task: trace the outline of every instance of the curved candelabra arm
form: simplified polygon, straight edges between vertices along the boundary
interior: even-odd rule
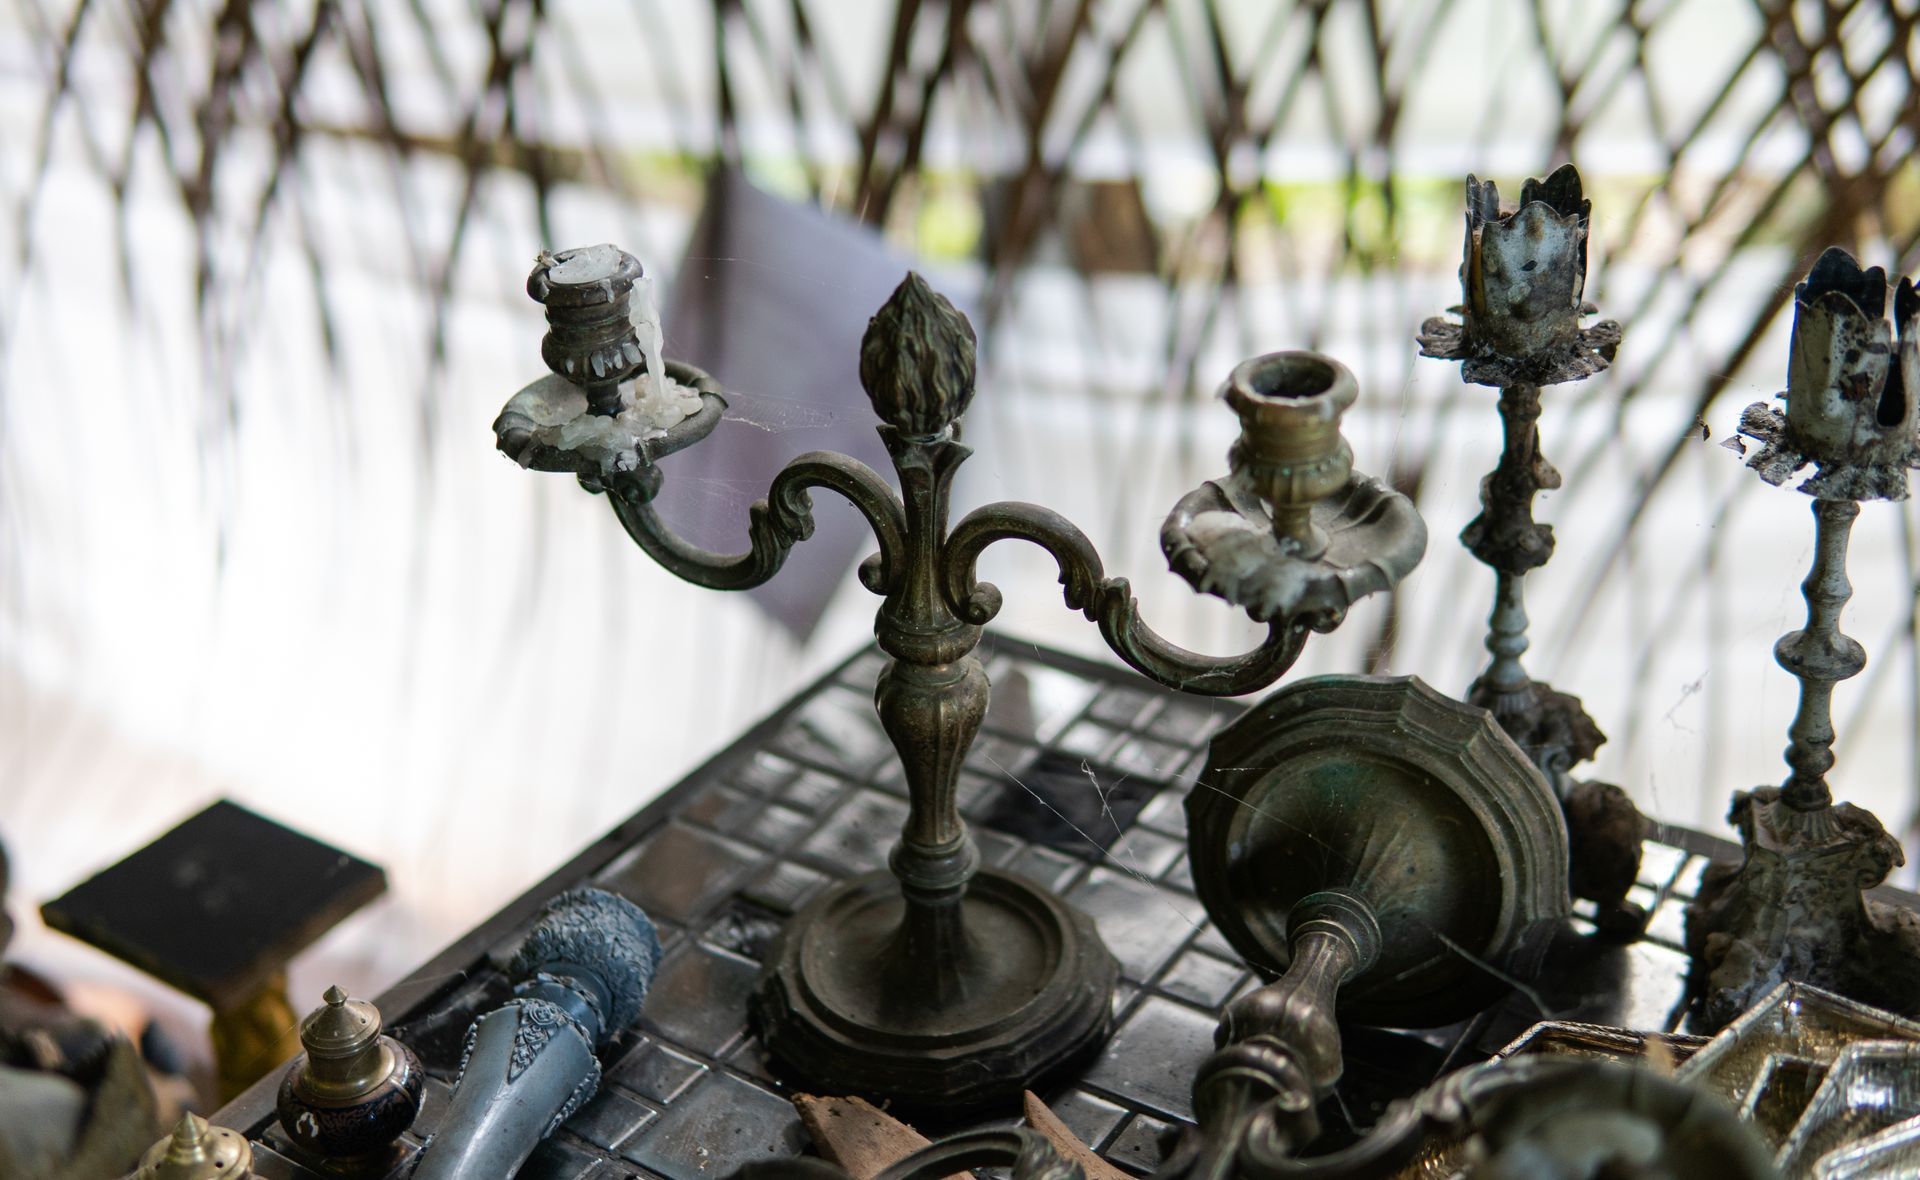
[[[1126,578],[1106,578],[1100,557],[1089,539],[1072,523],[1051,510],[1023,502],[999,502],[978,508],[955,525],[941,555],[942,588],[951,609],[969,624],[984,625],[998,613],[1003,599],[997,588],[976,578],[978,556],[996,540],[1026,539],[1054,556],[1067,605],[1096,623],[1109,647],[1126,663],[1154,681],[1180,691],[1213,696],[1238,696],[1270,685],[1296,661],[1304,645],[1309,627],[1305,621],[1282,617],[1270,623],[1268,637],[1258,648],[1234,657],[1216,657],[1190,651],[1164,639],[1142,621]]]
[[[750,550],[732,555],[711,552],[675,534],[651,505],[660,483],[659,469],[652,466],[602,482],[616,516],[639,547],[670,573],[681,579],[709,589],[744,590],[764,583],[779,570],[791,549],[814,532],[810,489],[823,488],[842,494],[865,517],[879,544],[879,561],[863,563],[859,571],[863,585],[876,594],[886,594],[904,566],[907,527],[904,509],[897,493],[876,471],[855,459],[833,452],[809,452],[790,461],[773,479],[767,497],[749,507]]]

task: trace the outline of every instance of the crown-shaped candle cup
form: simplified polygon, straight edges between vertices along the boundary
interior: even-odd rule
[[[1909,469],[1920,464],[1920,439],[1916,438],[1915,390],[1920,390],[1920,297],[1909,278],[1901,278],[1892,293],[1893,324],[1887,321],[1889,290],[1886,272],[1879,267],[1863,269],[1851,254],[1836,246],[1825,251],[1796,291],[1784,411],[1759,403],[1748,406],[1740,420],[1739,432],[1763,443],[1747,461],[1765,481],[1780,486],[1809,463],[1817,469],[1798,489],[1821,500],[1907,499]]]

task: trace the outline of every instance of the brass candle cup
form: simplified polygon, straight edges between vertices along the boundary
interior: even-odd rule
[[[1353,470],[1353,453],[1340,431],[1340,419],[1357,398],[1359,386],[1350,370],[1330,357],[1306,351],[1282,351],[1251,358],[1232,369],[1221,394],[1241,421],[1241,434],[1229,453],[1229,466],[1236,472],[1245,472],[1268,509],[1283,553],[1312,560],[1326,552],[1328,533],[1310,519],[1312,505],[1344,488]]]

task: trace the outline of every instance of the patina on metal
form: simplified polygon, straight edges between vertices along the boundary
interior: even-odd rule
[[[1871,812],[1834,800],[1826,776],[1834,764],[1831,703],[1834,686],[1865,668],[1865,649],[1839,630],[1840,613],[1853,592],[1845,570],[1848,537],[1862,499],[1906,499],[1908,469],[1920,462],[1913,391],[1920,386],[1920,297],[1904,277],[1893,300],[1898,329],[1897,347],[1886,319],[1888,280],[1880,267],[1863,270],[1845,250],[1828,249],[1797,289],[1785,414],[1757,402],[1742,413],[1740,432],[1762,442],[1746,461],[1765,481],[1778,486],[1810,462],[1817,469],[1798,489],[1813,498],[1816,554],[1802,588],[1808,622],[1776,643],[1775,660],[1801,682],[1785,758],[1790,772],[1782,785],[1735,793],[1729,816],[1745,846],[1742,863],[1709,865],[1686,921],[1695,1028],[1717,1031],[1785,980],[1809,983],[1903,1015],[1920,1014],[1920,919],[1862,895],[1905,861],[1898,843]]]
[[[604,492],[633,541],[674,575],[707,588],[741,590],[767,581],[812,529],[810,492],[821,487],[843,495],[868,521],[879,548],[858,570],[862,585],[882,599],[875,626],[878,645],[890,658],[874,692],[880,722],[901,757],[911,806],[888,868],[829,888],[791,919],[768,956],[752,1004],[764,1045],[791,1075],[835,1089],[950,1110],[1014,1098],[1040,1078],[1094,1051],[1109,1033],[1117,966],[1088,919],[1041,888],[1010,874],[985,869],[955,803],[960,769],[986,710],[989,683],[973,648],[1002,603],[999,590],[974,576],[979,554],[998,539],[1024,539],[1048,551],[1058,564],[1068,606],[1085,614],[1123,661],[1163,685],[1199,694],[1233,696],[1269,685],[1293,664],[1311,628],[1333,626],[1351,597],[1387,587],[1418,558],[1425,536],[1409,501],[1391,492],[1361,496],[1362,475],[1310,480],[1230,509],[1236,520],[1252,517],[1270,544],[1302,517],[1338,538],[1355,522],[1315,506],[1317,494],[1394,517],[1391,552],[1343,551],[1380,569],[1350,579],[1335,607],[1266,612],[1267,638],[1254,651],[1223,659],[1169,644],[1143,623],[1126,579],[1107,577],[1092,543],[1064,517],[1031,503],[992,503],[949,525],[950,485],[968,451],[957,425],[974,393],[975,341],[970,323],[917,275],[910,275],[873,318],[861,344],[860,374],[900,485],[897,493],[880,474],[844,455],[815,451],[789,462],[750,513],[750,550],[733,556],[709,552],[675,535],[651,504],[662,480],[655,459],[711,430],[725,404],[718,387],[695,369],[668,364],[668,372],[701,395],[699,412],[655,439],[609,446],[585,395],[536,384],[510,402],[495,427],[501,449],[527,466],[575,472],[589,490]],[[1267,461],[1285,457],[1289,422],[1256,424],[1236,452]],[[572,269],[566,280],[624,297],[620,278],[636,267],[602,258],[600,270]],[[1340,586],[1331,546],[1315,560],[1276,551],[1270,561],[1291,567],[1315,566],[1314,583]],[[1344,449],[1331,408],[1312,432],[1312,450]],[[549,258],[528,283],[536,298],[560,288]],[[580,381],[548,356],[558,378]]]
[[[1591,206],[1570,163],[1543,180],[1526,180],[1517,209],[1502,211],[1496,184],[1468,177],[1461,322],[1429,318],[1418,335],[1424,356],[1461,361],[1464,381],[1498,387],[1504,442],[1500,463],[1481,483],[1482,512],[1461,533],[1462,544],[1497,575],[1486,645],[1492,660],[1469,690],[1469,700],[1490,710],[1548,777],[1562,802],[1571,839],[1571,892],[1598,902],[1597,925],[1612,936],[1637,937],[1647,915],[1625,898],[1636,877],[1646,822],[1619,786],[1573,778],[1572,768],[1591,758],[1606,738],[1577,698],[1529,677],[1520,660],[1529,647],[1523,585],[1529,572],[1546,564],[1554,550],[1553,530],[1532,517],[1536,493],[1561,487],[1561,475],[1541,453],[1538,429],[1542,386],[1584,379],[1608,368],[1622,333],[1613,320],[1582,326],[1581,319],[1598,311],[1583,299]]]
[[[1216,1034],[1221,1047],[1201,1068],[1193,1086],[1200,1131],[1191,1174],[1217,1180],[1252,1162],[1285,1160],[1317,1135],[1316,1104],[1342,1075],[1339,1017],[1398,1027],[1438,1027],[1470,1016],[1535,972],[1570,911],[1566,885],[1566,835],[1559,808],[1543,776],[1485,711],[1445,697],[1414,678],[1330,676],[1304,680],[1274,694],[1213,739],[1201,788],[1188,795],[1189,859],[1197,893],[1220,932],[1247,962],[1276,980],[1230,1004]]]
[[[1781,1180],[1770,1149],[1729,1105],[1694,1087],[1646,1067],[1590,1058],[1524,1056],[1496,1059],[1453,1071],[1411,1098],[1393,1103],[1367,1135],[1349,1146],[1303,1158],[1275,1120],[1255,1119],[1230,1162],[1211,1157],[1205,1136],[1189,1136],[1155,1175],[1155,1180],[1191,1180],[1202,1175],[1254,1180],[1535,1180],[1545,1177],[1726,1177],[1735,1180]]]
[[[1314,352],[1289,351],[1256,356],[1233,369],[1220,394],[1241,420],[1241,434],[1229,453],[1229,475],[1204,484],[1180,500],[1162,527],[1161,542],[1171,568],[1196,588],[1243,607],[1256,622],[1293,617],[1322,632],[1338,625],[1353,602],[1396,585],[1423,557],[1427,537],[1424,523],[1408,502],[1377,479],[1353,471],[1351,450],[1340,432],[1340,418],[1358,397],[1357,381],[1344,365]]]
[[[330,1171],[384,1173],[396,1159],[398,1138],[412,1126],[422,1106],[425,1072],[412,1049],[384,1034],[381,1013],[372,1002],[354,999],[336,985],[325,992],[322,1005],[301,1021],[300,1037],[304,1052],[287,1067],[278,1094],[277,1111],[282,1128],[294,1145]]]
[[[580,889],[555,897],[526,937],[507,969],[515,981],[512,999],[476,1018],[467,1033],[460,1072],[445,1109],[412,1174],[415,1180],[488,1180],[515,1175],[537,1146],[597,1093],[602,1076],[598,1052],[638,1018],[661,957],[661,945],[650,918],[625,898],[597,889]]]

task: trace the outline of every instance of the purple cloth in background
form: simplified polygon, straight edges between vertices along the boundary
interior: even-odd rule
[[[763,496],[774,474],[791,458],[810,450],[842,450],[890,477],[891,468],[858,376],[858,348],[867,323],[910,269],[870,228],[758,190],[735,168],[721,166],[709,175],[706,201],[662,315],[665,354],[707,370],[730,393],[731,413],[705,441],[663,461],[665,482],[657,503],[664,518],[686,537],[707,548],[735,554],[748,548],[747,505]],[[875,548],[865,520],[835,492],[814,492],[815,534],[794,549],[778,575],[749,593],[760,607],[804,643],[854,562]]]

